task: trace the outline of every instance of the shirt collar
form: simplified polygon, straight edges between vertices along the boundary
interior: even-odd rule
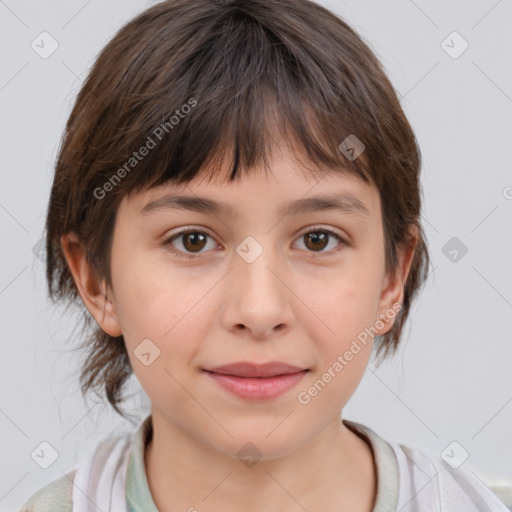
[[[362,438],[368,443],[372,450],[377,469],[377,495],[373,512],[395,512],[398,504],[398,494],[399,476],[398,463],[390,445],[371,429],[361,424],[347,420],[343,420],[343,424]],[[128,512],[158,512],[150,491],[146,473],[144,456],[146,444],[151,440],[153,432],[151,413],[140,424],[135,433],[131,452],[129,458],[125,483],[126,491]]]
[[[373,512],[393,512],[397,511],[399,486],[399,469],[397,460],[393,450],[389,444],[371,429],[361,424],[347,420],[342,420],[343,424],[365,440],[372,450],[377,470],[377,494]]]

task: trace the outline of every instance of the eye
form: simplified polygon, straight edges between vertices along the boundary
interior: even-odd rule
[[[178,256],[192,259],[198,257],[194,254],[200,254],[201,249],[205,247],[207,238],[212,238],[205,232],[193,229],[188,229],[175,234],[169,238],[164,243],[164,245],[170,245],[174,247],[173,242],[176,241],[181,242],[183,249],[176,250],[172,249],[172,252]],[[191,254],[187,252],[191,250]]]
[[[304,240],[306,248],[309,252],[324,254],[330,255],[339,251],[341,247],[348,245],[342,237],[332,230],[321,227],[315,227],[310,229],[301,235],[298,240]],[[329,242],[334,238],[339,242],[338,247],[330,250],[322,250],[329,245]]]
[[[214,239],[204,231],[193,229],[187,229],[174,234],[163,242],[163,245],[172,247],[172,251],[176,256],[191,259],[197,258],[203,251],[202,251],[207,245],[207,239]],[[332,230],[321,227],[315,227],[299,236],[298,240],[305,240],[306,251],[311,252],[329,255],[338,252],[341,247],[349,245],[342,237]],[[338,241],[338,248],[328,250],[324,250],[329,244],[332,238]],[[179,242],[180,247],[176,247],[175,242]],[[214,242],[212,246],[217,246]]]

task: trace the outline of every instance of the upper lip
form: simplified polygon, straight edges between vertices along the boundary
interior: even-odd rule
[[[250,362],[237,362],[220,366],[204,369],[207,371],[219,374],[230,375],[244,377],[270,377],[280,375],[291,374],[308,370],[282,362],[277,361],[273,361],[262,364],[258,364]]]

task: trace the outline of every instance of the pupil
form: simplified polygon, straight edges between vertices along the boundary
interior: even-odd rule
[[[196,245],[198,241],[204,241],[205,238],[203,234],[193,232],[195,233],[189,233],[185,235],[185,244],[184,244],[187,249],[187,250],[197,248],[201,249],[204,245],[204,244],[198,248],[197,245]],[[188,243],[192,238],[192,244]]]
[[[323,232],[314,232],[316,233],[311,233],[307,235],[307,240],[313,242],[314,247],[311,248],[316,249],[322,249],[326,246],[327,234]],[[320,247],[317,245],[320,240]]]

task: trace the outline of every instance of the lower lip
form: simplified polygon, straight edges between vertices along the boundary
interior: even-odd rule
[[[268,400],[274,398],[283,394],[294,387],[302,378],[307,370],[295,373],[265,378],[249,378],[218,374],[210,372],[205,372],[224,388],[234,394],[244,399],[253,400]]]

